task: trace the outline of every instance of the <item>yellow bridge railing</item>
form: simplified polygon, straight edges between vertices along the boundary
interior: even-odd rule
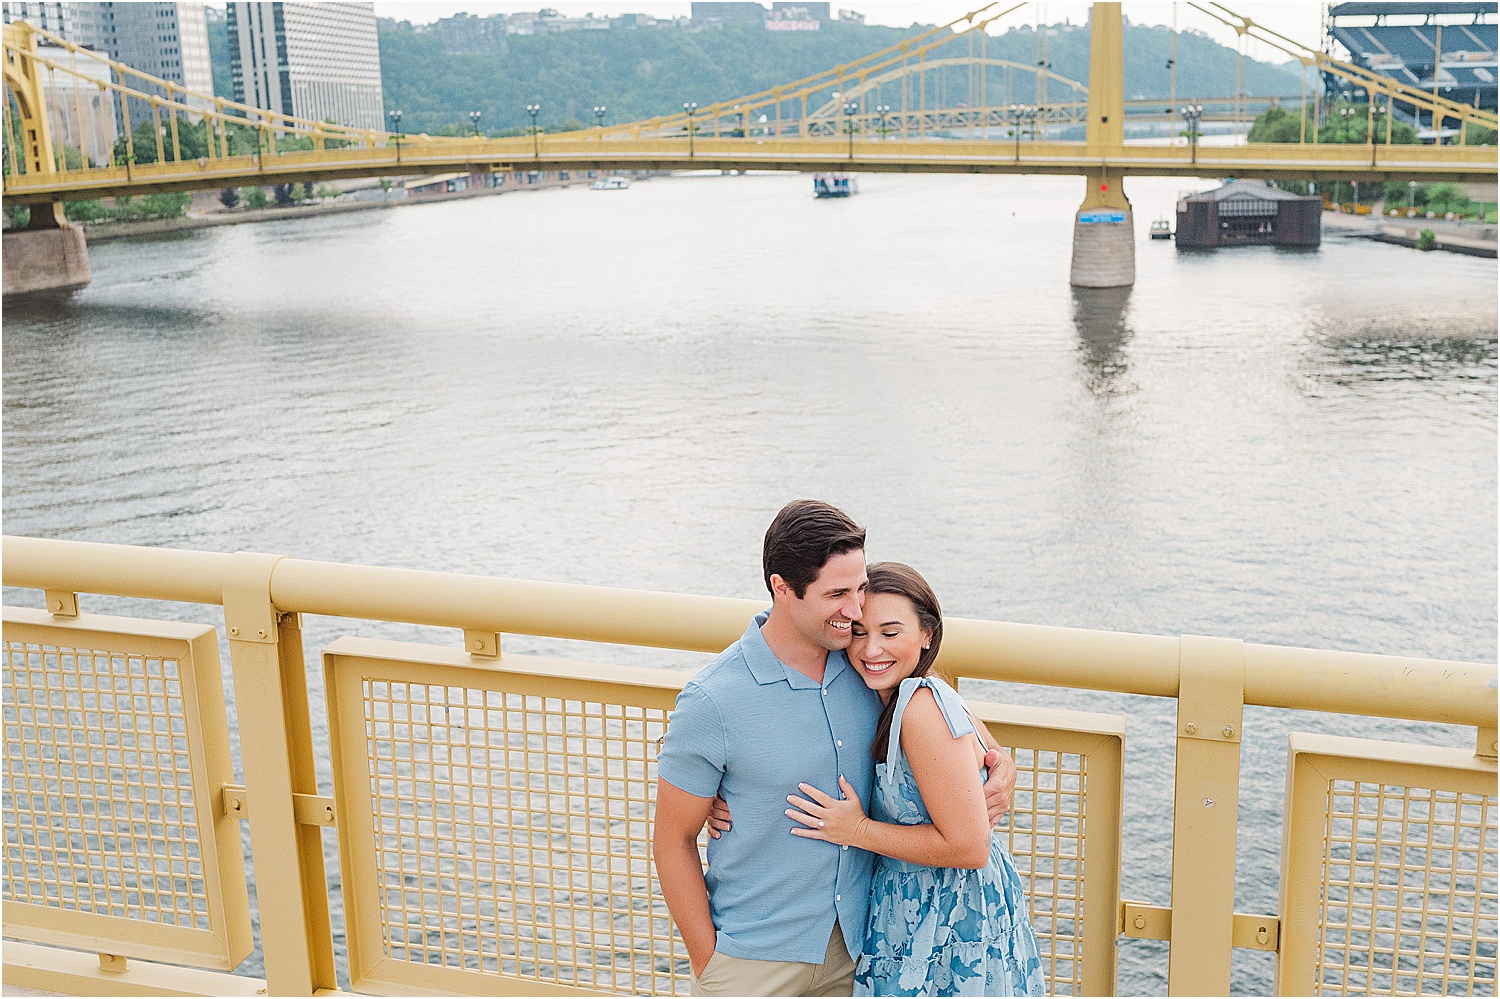
[[[1052,128],[1109,118],[1108,106],[1138,120],[1176,117],[1159,102],[1125,102],[1119,61],[1089,87],[1037,66],[988,57],[988,28],[1026,5],[993,3],[871,54],[780,86],[701,107],[690,100],[679,114],[562,133],[500,139],[444,140],[312,121],[184,89],[21,22],[4,26],[5,197],[27,205],[163,191],[290,183],[456,169],[478,172],[521,169],[736,169],[1107,174],[1479,181],[1493,179],[1497,147],[1392,147],[1397,106],[1433,120],[1493,130],[1500,122],[1494,112],[1466,106],[1299,45],[1215,4],[1190,7],[1346,83],[1363,97],[1366,128],[1364,144],[1318,143],[1324,103],[1302,89],[1299,143],[1219,149],[1130,147],[1122,141],[1034,141]],[[1242,121],[1250,106],[1265,99],[1206,98],[1206,120]],[[1033,104],[1015,105],[1017,75],[1029,76]],[[1001,72],[1011,99],[1002,103],[990,77]],[[1234,93],[1243,94],[1237,67]]]
[[[232,555],[5,537],[4,584],[41,590],[45,609],[4,608],[5,982],[76,994],[311,994],[339,988],[390,994],[684,993],[689,967],[659,893],[649,854],[656,750],[685,673],[501,653],[501,633],[714,652],[736,639],[760,602],[325,563],[250,553]],[[1227,994],[1233,947],[1275,952],[1278,994],[1495,994],[1497,917],[1496,667],[1489,665],[951,619],[939,666],[952,675],[1176,698],[1171,905],[1121,899],[1125,718],[1115,715],[979,703],[977,711],[1019,765],[1015,805],[1001,827],[1026,882],[1051,992],[1112,995],[1119,937],[1170,940],[1168,979],[1172,994]],[[1240,754],[1245,704],[1472,726],[1476,751],[1295,733],[1289,743],[1278,914],[1233,911]],[[343,637],[322,650],[320,668],[307,669],[301,625],[304,614],[439,626],[462,634],[450,647]],[[222,606],[224,627],[80,613],[80,592]],[[252,950],[242,823],[248,826],[265,980],[228,975]],[[333,837],[347,944],[341,963],[333,943],[324,831]],[[218,656],[221,637],[229,647],[238,769]]]

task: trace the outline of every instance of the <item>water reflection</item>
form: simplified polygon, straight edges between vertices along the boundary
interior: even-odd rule
[[[1125,350],[1134,333],[1125,319],[1133,288],[1128,286],[1119,288],[1072,288],[1072,314],[1078,337],[1078,356],[1084,368],[1084,382],[1091,394],[1104,399],[1120,397],[1134,391],[1135,387],[1127,378],[1129,363]]]
[[[1399,381],[1445,381],[1480,384],[1494,382],[1497,371],[1497,340],[1493,337],[1423,337],[1397,334],[1388,336],[1342,336],[1319,341],[1307,360],[1317,381],[1348,387],[1371,383]]]

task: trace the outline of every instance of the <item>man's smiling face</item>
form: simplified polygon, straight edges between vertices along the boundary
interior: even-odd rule
[[[790,621],[797,632],[810,643],[828,650],[846,649],[851,642],[851,624],[860,619],[867,582],[864,550],[853,550],[830,557],[814,580],[807,588],[802,598],[797,598],[788,585],[787,595],[791,598],[786,603]]]

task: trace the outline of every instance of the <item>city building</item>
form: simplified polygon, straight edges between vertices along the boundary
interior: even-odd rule
[[[5,23],[26,21],[36,27],[70,41],[78,41],[73,37],[72,10],[74,4],[63,2],[13,2],[6,0],[0,6],[0,13]]]
[[[8,22],[24,19],[75,44],[85,46],[148,75],[176,84],[185,90],[212,97],[213,87],[204,3],[151,2],[76,2],[66,3],[4,2],[4,18]],[[152,117],[147,101],[131,101],[131,128]],[[133,89],[165,95],[165,90],[134,79],[127,82]]]
[[[805,0],[776,0],[772,4],[771,17],[789,20],[803,20],[826,21],[831,19],[830,2],[805,2]]]
[[[693,0],[690,7],[691,19],[695,24],[741,22],[759,22],[767,17],[767,9],[763,4],[744,0],[715,0],[708,2]]]
[[[238,102],[309,120],[331,120],[339,125],[384,131],[385,127],[378,39],[373,3],[229,2],[227,12],[231,74]]]
[[[462,12],[450,17],[439,19],[435,24],[446,54],[502,54],[506,52],[507,17],[502,14],[481,17]]]
[[[1497,109],[1497,30],[1497,8],[1495,2],[1346,2],[1328,6],[1324,25],[1332,49],[1347,52],[1350,60],[1359,66],[1460,103],[1493,110]],[[1363,102],[1365,94],[1350,92],[1351,83],[1333,74],[1324,74],[1325,91]],[[1426,111],[1416,115],[1412,106],[1395,102],[1396,115],[1420,127],[1433,125]]]

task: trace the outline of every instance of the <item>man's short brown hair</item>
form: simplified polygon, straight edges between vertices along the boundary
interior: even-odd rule
[[[772,589],[771,576],[779,574],[791,587],[799,600],[803,597],[809,585],[816,580],[824,565],[834,556],[864,549],[866,532],[841,510],[825,502],[805,499],[790,502],[779,511],[766,532],[763,549],[763,571],[768,592]]]

